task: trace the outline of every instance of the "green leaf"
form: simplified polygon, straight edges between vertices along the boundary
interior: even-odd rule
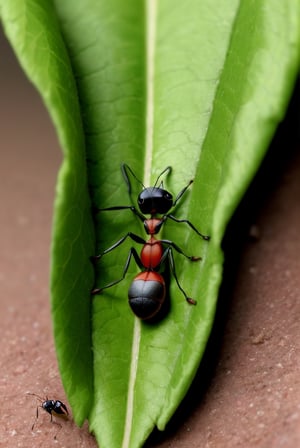
[[[57,351],[62,377],[76,420],[80,425],[86,416],[102,447],[140,447],[155,426],[163,429],[188,389],[199,365],[212,326],[222,271],[221,243],[227,223],[259,166],[278,123],[282,119],[299,68],[300,0],[255,0],[247,2],[211,0],[181,2],[168,0],[142,2],[137,0],[104,2],[99,0],[55,1],[55,11],[47,0],[0,0],[2,18],[6,32],[27,74],[40,91],[56,126],[64,154],[64,161],[59,178],[54,227],[52,273],[52,308]],[[93,270],[88,257],[96,252],[90,202],[101,208],[130,203],[120,170],[121,162],[127,162],[145,185],[150,185],[167,165],[174,169],[165,181],[166,188],[176,195],[193,177],[195,181],[176,209],[176,217],[189,219],[202,233],[211,234],[211,242],[202,241],[187,225],[166,222],[162,237],[173,240],[189,254],[203,257],[201,262],[193,264],[175,252],[176,269],[180,283],[189,295],[197,300],[197,306],[188,305],[173,278],[170,283],[171,311],[160,323],[150,325],[134,318],[127,304],[127,290],[137,270],[133,262],[124,281],[91,300],[89,292],[93,285]],[[129,231],[143,236],[141,225],[130,211],[100,212],[95,220],[97,251],[101,252]],[[96,285],[100,287],[120,277],[132,242],[128,241],[101,259],[97,269]],[[139,185],[133,180],[134,194]]]
[[[59,175],[55,205],[57,211],[55,215],[52,254],[52,307],[54,330],[60,370],[70,403],[72,404],[74,417],[78,423],[83,423],[90,410],[93,399],[93,370],[91,346],[91,332],[89,290],[94,278],[93,270],[89,262],[89,255],[94,251],[94,229],[90,212],[91,207],[88,192],[87,183],[84,136],[76,86],[68,54],[60,31],[56,13],[49,1],[34,1],[10,0],[0,1],[1,15],[6,34],[15,50],[25,72],[41,93],[55,125],[64,155],[64,159]],[[43,142],[41,142],[41,152],[43,149]]]

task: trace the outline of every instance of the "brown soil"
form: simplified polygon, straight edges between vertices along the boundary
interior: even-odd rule
[[[243,248],[240,254],[235,250],[229,251],[226,270],[231,281],[222,288],[216,326],[203,364],[190,395],[163,437],[155,433],[147,446],[186,448],[196,447],[219,448],[251,447],[294,448],[300,446],[300,358],[299,354],[300,280],[300,155],[288,150],[288,146],[295,146],[295,141],[287,141],[281,148],[283,161],[276,177],[258,186],[270,186],[253,220],[257,227],[253,231],[259,234],[256,242],[236,239],[242,235],[235,226],[247,208],[242,207],[228,234],[226,246]],[[1,61],[1,139],[2,143],[0,172],[1,234],[1,259],[0,263],[1,297],[0,310],[1,342],[0,351],[1,369],[0,388],[1,404],[0,447],[97,447],[94,439],[88,432],[87,425],[78,429],[70,419],[62,422],[61,427],[50,423],[50,416],[41,410],[33,432],[30,428],[35,421],[37,401],[29,392],[67,402],[58,373],[53,342],[49,307],[48,278],[49,252],[53,200],[56,176],[61,156],[53,128],[37,94],[24,77],[2,36],[0,46]],[[261,193],[254,190],[251,200],[261,198]]]

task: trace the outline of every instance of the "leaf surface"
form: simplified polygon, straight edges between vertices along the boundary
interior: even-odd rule
[[[88,194],[84,136],[76,86],[69,58],[60,30],[56,12],[49,1],[33,1],[13,0],[0,2],[1,17],[6,34],[10,41],[26,74],[39,90],[56,128],[64,156],[58,179],[55,207],[57,211],[55,215],[52,254],[52,278],[51,282],[53,323],[60,370],[65,388],[72,406],[74,416],[78,423],[82,423],[88,414],[93,403],[93,369],[91,345],[90,303],[88,299],[89,289],[95,276],[89,261],[89,255],[94,249],[94,227],[90,212],[91,208]],[[41,142],[41,152],[43,149],[43,142]]]
[[[62,378],[77,422],[81,424],[86,416],[102,447],[140,447],[155,426],[162,430],[183,398],[200,363],[213,322],[223,260],[221,245],[227,223],[259,166],[278,123],[282,119],[299,66],[299,1],[282,2],[277,0],[243,2],[214,0],[177,2],[169,0],[141,2],[137,0],[101,2],[92,0],[54,2],[55,10],[47,1],[1,0],[1,12],[7,34],[28,75],[40,90],[57,128],[65,158],[59,177],[54,230],[52,273],[52,296],[55,337]],[[175,217],[189,219],[202,233],[212,235],[209,242],[202,241],[188,226],[168,221],[163,228],[162,236],[177,243],[186,253],[203,257],[201,262],[191,263],[179,254],[174,254],[179,282],[189,295],[197,300],[197,306],[188,305],[172,277],[170,283],[170,312],[162,321],[151,325],[134,318],[127,304],[127,289],[138,270],[133,261],[124,281],[92,299],[88,296],[94,280],[89,257],[106,249],[129,231],[145,237],[142,227],[130,211],[103,212],[94,217],[97,250],[94,245],[94,226],[90,206],[105,207],[131,204],[119,167],[125,161],[146,186],[151,185],[166,166],[172,165],[172,173],[164,181],[166,188],[175,195],[193,178],[193,184],[176,208]],[[121,277],[131,242],[126,240],[119,248],[104,256],[97,266],[96,286],[100,287]],[[132,177],[133,199],[140,187]]]

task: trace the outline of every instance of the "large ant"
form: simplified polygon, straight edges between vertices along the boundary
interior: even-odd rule
[[[187,295],[178,281],[172,248],[191,261],[199,261],[201,257],[187,255],[179,246],[172,241],[165,239],[157,239],[154,235],[158,234],[165,222],[170,219],[178,223],[185,223],[204,240],[209,240],[210,237],[199,232],[191,222],[186,219],[179,219],[168,212],[176,206],[178,202],[192,183],[193,179],[178,193],[174,201],[172,195],[163,188],[163,181],[158,185],[159,181],[163,175],[172,171],[170,166],[164,169],[158,177],[154,185],[146,188],[127,164],[121,164],[121,170],[128,189],[129,196],[131,192],[131,184],[129,179],[128,172],[136,179],[143,188],[137,199],[139,210],[133,205],[125,206],[115,206],[96,210],[97,212],[123,210],[129,209],[143,222],[146,233],[150,236],[147,241],[134,233],[129,232],[114,244],[92,259],[98,260],[121,245],[128,237],[137,243],[143,245],[140,257],[134,247],[130,249],[123,271],[122,277],[100,288],[96,288],[91,291],[92,295],[100,294],[105,289],[112,287],[123,280],[128,270],[132,256],[142,272],[135,277],[128,292],[129,305],[136,316],[144,320],[150,319],[156,315],[161,308],[166,296],[166,286],[164,276],[159,272],[167,260],[178,287],[189,304],[195,305],[197,301]],[[143,214],[149,214],[151,218],[146,218]]]

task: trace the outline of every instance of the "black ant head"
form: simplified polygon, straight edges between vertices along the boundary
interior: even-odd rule
[[[149,214],[153,215],[158,214],[165,214],[170,210],[173,205],[173,198],[171,194],[167,191],[162,188],[158,187],[148,187],[141,192],[138,197],[138,204],[140,211],[144,214]]]
[[[48,397],[46,400],[42,402],[41,406],[44,410],[50,414],[51,414],[54,409],[55,405],[55,401],[53,400],[48,400]]]

